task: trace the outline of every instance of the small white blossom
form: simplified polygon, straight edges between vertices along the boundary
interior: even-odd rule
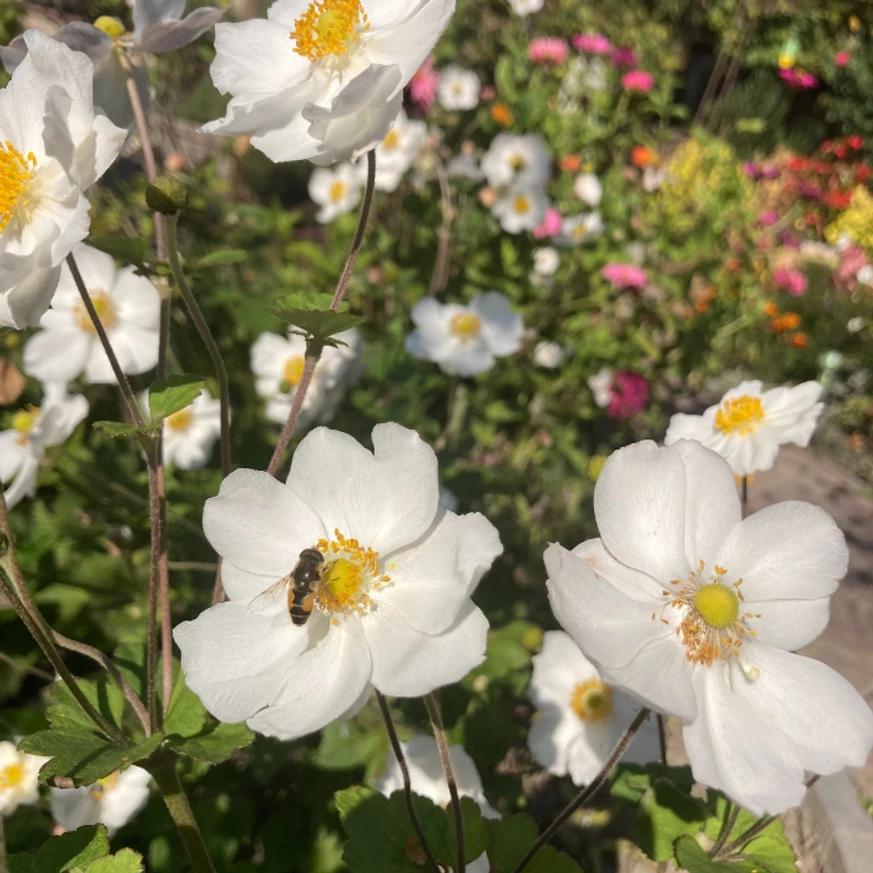
[[[509,4],[515,14],[522,17],[526,16],[539,11],[544,7],[544,0],[509,0]]]
[[[606,367],[600,369],[595,375],[588,378],[587,383],[593,394],[595,402],[600,408],[609,407],[612,397],[613,371]]]
[[[605,228],[599,211],[594,211],[590,213],[585,213],[563,218],[560,234],[554,239],[557,244],[563,246],[574,246],[588,242],[601,234]]]
[[[847,330],[851,333],[857,333],[864,329],[865,321],[862,316],[855,316],[847,321]]]
[[[39,800],[38,772],[48,759],[18,751],[13,743],[6,741],[0,741],[0,818],[10,817],[21,806],[31,806]]]
[[[592,208],[596,208],[599,204],[602,198],[603,191],[602,186],[597,176],[592,173],[582,173],[575,179],[573,191],[576,197]]]
[[[123,771],[117,771],[91,785],[69,789],[52,788],[51,799],[52,814],[56,823],[66,831],[73,831],[87,825],[104,824],[110,836],[134,818],[148,803],[150,775],[146,770],[134,765]]]
[[[316,217],[319,222],[325,224],[331,223],[337,216],[353,211],[360,201],[362,190],[360,174],[357,168],[349,163],[343,163],[330,168],[316,168],[310,177],[308,189],[311,198],[320,208]]]
[[[719,454],[729,462],[735,474],[741,476],[770,469],[775,462],[781,444],[792,443],[806,447],[809,443],[824,404],[818,401],[823,387],[813,380],[791,388],[781,387],[763,391],[761,380],[744,381],[727,392],[718,404],[710,407],[701,415],[676,414],[672,416],[665,439],[666,446],[684,439],[696,440]]]
[[[560,254],[554,247],[539,247],[533,251],[534,265],[533,272],[540,277],[550,277],[554,275],[560,264]]]
[[[375,186],[377,190],[392,192],[396,190],[404,176],[421,150],[427,138],[427,127],[424,121],[409,119],[405,111],[401,110],[392,128],[376,150],[376,175]],[[366,178],[366,161],[361,160],[357,165],[362,179]]]
[[[492,213],[498,220],[503,230],[512,234],[534,230],[543,220],[550,205],[550,200],[541,186],[519,182],[505,190],[492,207]]]
[[[536,345],[533,355],[535,363],[539,366],[549,369],[554,369],[560,366],[563,362],[566,354],[564,348],[558,343],[546,341],[541,341]]]
[[[542,138],[537,134],[528,134],[520,136],[507,133],[499,133],[492,141],[482,160],[481,166],[489,185],[495,188],[501,188],[517,183],[535,187],[543,187],[548,180],[551,172],[551,160]]]
[[[467,70],[454,65],[450,65],[441,71],[438,89],[438,99],[443,108],[450,111],[474,109],[479,103],[481,83],[476,73],[471,70]]]
[[[873,285],[873,265],[866,264],[857,271],[856,276],[857,281],[862,284],[868,286]]]
[[[524,327],[521,316],[513,313],[506,295],[493,291],[475,296],[468,305],[443,304],[432,298],[423,298],[413,308],[411,314],[416,330],[407,337],[405,347],[415,357],[436,362],[445,372],[462,376],[471,376],[491,369],[496,358],[514,354],[521,348]]]
[[[478,181],[485,177],[474,154],[461,153],[452,158],[447,166],[447,172],[450,178],[461,178]]]
[[[192,403],[164,419],[163,428],[163,455],[164,463],[185,470],[201,469],[208,463],[215,442],[219,439],[221,430],[220,415],[220,401],[213,398],[205,388]]]

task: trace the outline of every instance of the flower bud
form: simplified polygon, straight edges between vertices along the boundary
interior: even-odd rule
[[[146,202],[150,209],[168,216],[176,215],[183,209],[187,201],[187,189],[184,183],[176,177],[169,175],[165,175],[157,178],[146,190]]]

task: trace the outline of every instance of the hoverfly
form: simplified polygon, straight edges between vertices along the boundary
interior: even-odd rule
[[[250,609],[270,602],[287,589],[288,611],[295,626],[305,626],[315,606],[316,586],[321,582],[324,565],[324,555],[316,549],[308,548],[301,552],[297,563],[290,573],[264,591],[249,604]]]

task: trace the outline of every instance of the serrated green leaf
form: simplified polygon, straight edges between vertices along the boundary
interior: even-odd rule
[[[51,838],[41,846],[35,857],[37,873],[61,873],[83,867],[109,853],[110,847],[106,828],[102,825],[81,827],[75,831]]]
[[[169,744],[179,753],[212,764],[218,764],[230,758],[235,751],[248,745],[254,740],[254,734],[243,724],[226,724],[216,722],[195,735],[186,737],[169,737]]]
[[[119,670],[128,681],[135,693],[142,699],[145,693],[147,669],[147,644],[139,641],[124,641],[117,646],[114,653],[114,661]]]
[[[655,781],[651,791],[647,791],[642,798],[637,823],[637,834],[639,846],[649,858],[658,862],[672,857],[674,843],[678,836],[696,834],[702,829],[706,816],[704,803],[676,787],[669,779],[662,778]]]
[[[525,814],[516,814],[496,820],[485,820],[489,844],[487,851],[489,863],[494,873],[511,873],[539,836],[537,827],[533,820]],[[549,846],[544,846],[536,854],[524,869],[536,873],[581,873],[579,866],[568,856]]]
[[[99,421],[92,423],[94,428],[102,431],[112,438],[137,435],[142,434],[151,434],[157,432],[161,427],[160,423],[151,423],[147,424],[143,427],[139,427],[133,424],[107,421]]]
[[[694,837],[686,835],[678,838],[674,846],[674,857],[680,869],[692,873],[754,873],[755,867],[750,863],[740,861],[722,862],[712,860]],[[766,873],[758,868],[757,873]]]
[[[488,835],[486,823],[477,804],[469,797],[460,797],[460,803],[462,814],[462,821],[464,840],[464,855],[465,863],[469,864],[480,857],[486,850],[488,843]],[[436,850],[440,859],[447,857],[449,865],[453,870],[458,870],[457,859],[458,855],[455,818],[452,803],[446,808],[448,828],[444,842],[445,850]]]
[[[93,731],[94,725],[90,718],[82,709],[66,685],[57,681],[52,687],[51,692],[53,703],[47,708],[46,715],[52,727],[56,729],[67,729]],[[85,696],[98,712],[113,724],[120,727],[125,706],[124,697],[118,689],[106,680],[89,681],[79,679],[78,684]]]
[[[113,258],[144,269],[148,249],[148,245],[144,239],[115,236],[105,236],[97,235],[88,238],[88,244],[93,247],[112,256]]]
[[[123,849],[114,855],[105,857],[95,861],[86,868],[85,873],[143,873],[143,859],[140,854],[130,849]]]
[[[363,319],[345,312],[336,312],[328,310],[318,311],[281,309],[271,308],[270,312],[300,331],[318,340],[323,340],[348,329],[355,327],[362,323]]]
[[[176,669],[176,677],[164,724],[164,730],[167,735],[173,735],[181,737],[192,737],[200,733],[204,728],[209,720],[208,713],[196,694],[187,687],[184,675],[175,663]]]
[[[316,312],[329,310],[333,300],[334,293],[309,290],[301,290],[286,295],[275,302],[274,307],[281,310],[289,310],[312,311]],[[347,301],[343,301],[337,309],[344,312],[348,307]]]
[[[211,267],[227,265],[244,262],[250,257],[247,251],[239,249],[224,249],[212,252],[199,259],[189,266],[189,270],[198,270]]]
[[[635,806],[639,803],[645,793],[650,790],[656,780],[666,778],[683,791],[689,794],[694,783],[690,766],[664,768],[660,763],[653,763],[644,765],[621,763],[616,767],[616,774],[611,787],[611,794],[618,799],[627,801]]]
[[[148,395],[151,417],[155,420],[165,418],[187,407],[198,397],[205,386],[205,382],[197,376],[182,374],[157,381],[150,386]]]

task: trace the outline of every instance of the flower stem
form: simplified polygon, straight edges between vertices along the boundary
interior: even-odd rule
[[[742,478],[741,489],[741,501],[743,512],[745,513],[747,508],[748,498],[748,476],[744,475]]]
[[[195,873],[215,873],[215,869],[210,858],[202,835],[179,777],[176,766],[176,757],[171,753],[159,752],[147,761],[146,767],[153,777],[163,797],[168,811],[173,821]]]
[[[719,836],[708,852],[710,858],[714,858],[720,853],[731,833],[739,816],[741,809],[740,805],[735,805],[723,826]]]
[[[376,691],[376,695],[392,748],[401,770],[404,787],[404,793],[408,812],[414,829],[422,849],[427,857],[432,873],[441,873],[440,868],[432,853],[414,808],[410,776],[408,767],[386,699],[380,692]]]
[[[296,389],[288,419],[284,427],[266,472],[278,478],[277,473],[301,410],[306,393],[312,379],[320,354],[313,355],[306,354],[304,365],[301,377]]]
[[[625,753],[636,733],[651,712],[648,708],[642,708],[617,743],[604,765],[588,786],[580,791],[571,803],[564,809],[550,826],[541,834],[537,840],[515,867],[512,873],[520,873],[533,858],[540,848],[549,842],[557,833],[568,819],[586,802],[593,797],[607,780],[612,769]]]
[[[661,763],[664,768],[668,768],[666,732],[666,717],[659,713],[656,717],[657,721],[658,736],[660,753]]]
[[[457,862],[456,873],[466,873],[463,822],[463,812],[461,808],[459,796],[451,762],[450,752],[446,738],[441,709],[439,701],[433,692],[423,697],[429,715],[440,755],[450,795],[455,822],[457,843]]]
[[[428,295],[433,296],[445,288],[448,281],[451,256],[451,229],[456,213],[452,200],[451,188],[446,168],[439,156],[434,153],[433,158],[440,187],[442,222],[438,235],[438,249],[428,289]]]

